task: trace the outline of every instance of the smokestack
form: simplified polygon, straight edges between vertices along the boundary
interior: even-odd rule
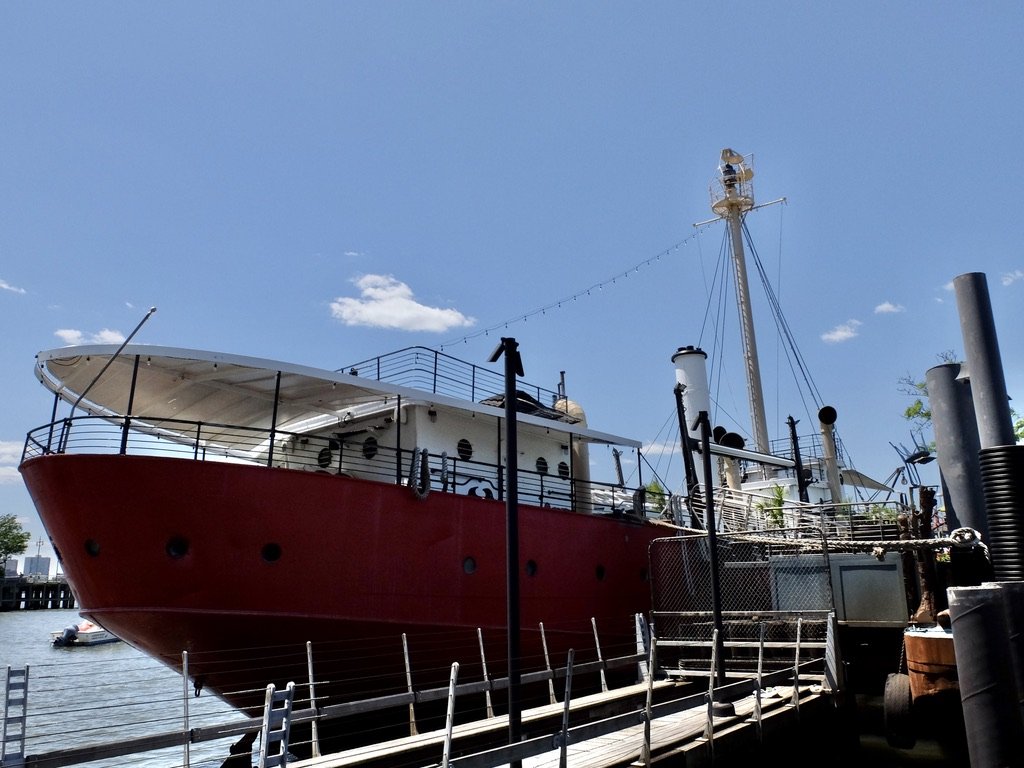
[[[840,503],[842,499],[836,446],[834,438],[834,431],[833,426],[837,418],[837,411],[832,406],[824,406],[819,412],[820,433],[822,437],[824,460],[827,479],[833,503]]]
[[[688,423],[687,430],[691,440],[696,444],[701,440],[700,430],[692,427],[701,412],[711,413],[706,364],[707,354],[699,348],[691,346],[679,347],[672,357],[672,361],[676,368],[676,380],[683,388],[682,393],[683,403]]]

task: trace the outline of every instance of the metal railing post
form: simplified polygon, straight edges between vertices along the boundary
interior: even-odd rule
[[[190,746],[191,738],[190,731],[189,704],[189,683],[188,660],[188,652],[183,650],[182,655],[183,708],[183,716],[184,732],[186,735],[183,746],[184,753],[183,757],[184,761],[184,768],[189,768],[190,764]]]
[[[565,692],[563,706],[562,728],[560,736],[560,751],[559,768],[567,768],[567,755],[570,705],[571,699],[571,687],[574,659],[574,649],[569,649],[567,659]]]
[[[554,686],[554,674],[552,669],[546,640],[546,636],[543,622],[539,622],[539,626],[546,671],[549,675],[548,679],[549,701],[553,706],[557,701]]]
[[[456,661],[451,668],[446,719],[446,730],[442,758],[442,768],[449,768],[450,755],[454,718],[454,711],[457,679],[458,679],[459,664]]]
[[[410,658],[406,633],[402,634],[403,655],[404,659],[407,690],[409,694],[414,695],[414,691],[412,683]],[[410,735],[414,736],[418,734],[414,701],[410,700],[408,707],[410,726]]]
[[[600,673],[602,692],[608,692],[608,687],[604,662],[601,649],[596,622],[596,618],[592,617],[591,620],[597,655],[598,662],[601,664]]]
[[[318,732],[319,716],[319,707],[316,701],[314,672],[313,668],[312,645],[310,641],[306,641],[307,667],[309,687],[310,706],[316,713],[311,723],[312,755],[318,758],[321,754],[320,750]]]
[[[488,673],[482,633],[482,629],[478,627],[477,632],[481,659],[483,680],[486,685],[485,692],[486,712],[487,718],[494,718],[494,713],[491,695],[491,690],[492,684]]]

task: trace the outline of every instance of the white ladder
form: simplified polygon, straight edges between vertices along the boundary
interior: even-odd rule
[[[2,743],[0,743],[0,764],[6,768],[16,768],[24,765],[25,733],[27,706],[29,666],[20,669],[7,666],[6,670]]]
[[[267,685],[258,768],[275,768],[286,765],[287,761],[289,731],[294,695],[294,682],[289,682],[284,690],[278,692],[273,684]]]

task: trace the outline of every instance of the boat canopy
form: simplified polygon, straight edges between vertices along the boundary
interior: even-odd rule
[[[313,423],[325,427],[335,418],[340,424],[360,411],[379,406],[420,404],[501,418],[505,413],[501,407],[374,379],[351,372],[334,371],[264,359],[206,351],[146,345],[91,345],[59,348],[41,352],[36,357],[35,373],[45,387],[76,408],[99,417],[118,419],[128,416],[138,421],[171,419],[214,425],[230,425],[251,429],[271,429],[303,431]],[[639,441],[589,429],[582,425],[519,412],[516,421],[525,427],[564,433],[589,443],[641,447]],[[483,392],[481,399],[493,398],[494,392]],[[277,391],[276,419],[274,404]]]

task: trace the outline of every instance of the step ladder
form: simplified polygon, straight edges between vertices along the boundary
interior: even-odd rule
[[[26,725],[29,666],[22,668],[14,668],[6,666],[2,743],[0,743],[0,764],[6,768],[16,768],[25,764],[25,723]]]
[[[294,682],[289,682],[284,690],[278,691],[272,683],[267,686],[261,738],[261,744],[258,767],[263,768],[277,768],[287,764],[288,742],[295,686]]]

